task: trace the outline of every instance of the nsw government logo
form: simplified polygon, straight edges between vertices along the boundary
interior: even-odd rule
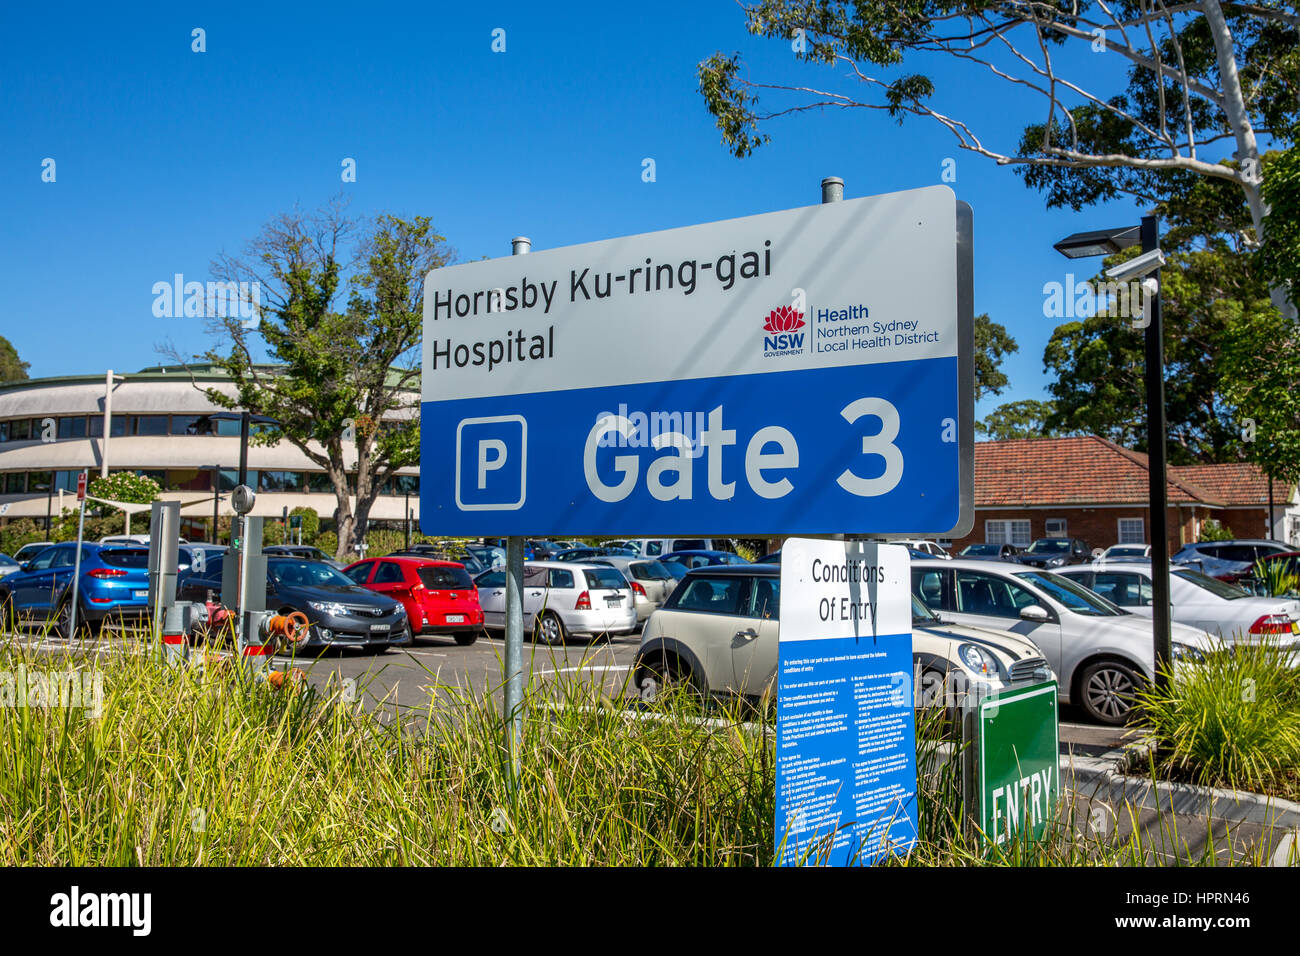
[[[804,348],[805,333],[800,330],[804,328],[803,314],[788,306],[780,306],[769,314],[764,321],[764,357],[802,354]]]

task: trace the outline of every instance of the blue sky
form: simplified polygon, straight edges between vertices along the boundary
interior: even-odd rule
[[[840,72],[796,64],[787,44],[750,38],[737,5],[722,1],[655,4],[460,4],[316,3],[295,9],[280,4],[92,5],[11,5],[0,17],[4,87],[0,116],[6,146],[0,153],[0,252],[7,302],[0,328],[38,376],[135,369],[165,361],[156,348],[169,340],[187,355],[207,347],[200,319],[154,318],[152,286],[179,273],[202,282],[216,253],[237,253],[269,218],[298,204],[312,209],[341,192],[355,213],[428,214],[464,260],[508,254],[510,237],[528,234],[538,249],[817,203],[822,176],[841,176],[848,198],[939,183],[945,158],[956,158],[956,191],[975,211],[976,307],[1008,327],[1022,348],[1003,365],[1012,387],[976,410],[981,415],[1001,401],[1043,396],[1041,355],[1054,323],[1043,317],[1043,282],[1062,281],[1071,267],[1050,246],[1068,232],[1136,221],[1136,206],[1053,211],[1010,170],[956,149],[949,132],[918,118],[899,126],[882,113],[859,110],[811,113],[771,123],[772,143],[743,161],[728,155],[696,89],[695,65],[715,50],[743,52],[758,77],[836,86]],[[990,142],[1012,149],[1023,124],[1042,118],[1036,106],[952,63],[933,66],[944,111],[971,121]],[[1123,63],[1114,54],[1088,61],[1089,76],[1121,83]],[[339,180],[344,157],[356,160],[357,182]],[[206,53],[190,51],[194,27],[206,30]],[[57,182],[40,181],[44,158],[56,160]],[[492,53],[492,30],[506,30],[506,53]],[[655,159],[656,182],[642,182],[642,159]]]

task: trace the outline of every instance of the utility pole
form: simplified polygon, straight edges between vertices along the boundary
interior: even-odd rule
[[[505,686],[506,743],[510,764],[511,786],[517,786],[519,774],[519,750],[522,744],[523,716],[522,692],[523,632],[522,594],[523,588],[524,542],[522,536],[512,535],[507,538],[506,545]],[[512,240],[512,255],[522,255],[530,252],[531,240],[525,237],[517,237]]]

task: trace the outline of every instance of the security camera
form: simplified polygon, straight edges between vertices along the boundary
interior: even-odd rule
[[[1123,282],[1145,276],[1164,266],[1166,260],[1161,250],[1155,249],[1106,270],[1105,275],[1110,279]]]

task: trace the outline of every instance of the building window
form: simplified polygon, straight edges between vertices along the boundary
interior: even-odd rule
[[[167,472],[167,481],[164,487],[170,491],[209,491],[211,486],[211,475],[209,471],[200,469],[172,469]]]
[[[1067,519],[1063,518],[1048,518],[1045,522],[1045,537],[1063,537],[1067,536]]]
[[[134,419],[133,434],[139,436],[162,436],[168,433],[168,415],[136,415]]]
[[[28,473],[27,486],[29,491],[35,493],[50,493],[51,489],[52,473],[48,471],[42,472],[32,472]]]
[[[1118,523],[1118,544],[1145,544],[1144,519],[1140,518],[1119,518]]]
[[[1031,523],[1026,519],[1001,519],[997,520],[985,520],[985,542],[993,544],[1011,544],[1018,547],[1026,547],[1032,542]]]
[[[263,471],[261,477],[261,490],[267,492],[298,492],[302,490],[302,474],[297,472],[281,471]]]
[[[307,491],[314,493],[325,493],[334,494],[334,488],[328,474],[324,472],[310,472],[306,474]]]
[[[24,419],[15,419],[2,424],[7,430],[7,436],[2,440],[15,441],[22,441],[31,439],[33,434],[32,427],[32,419],[28,418]],[[0,437],[4,434],[0,432]]]
[[[11,472],[3,475],[3,492],[7,494],[20,494],[25,492],[26,488],[26,472]]]
[[[400,495],[418,495],[419,491],[419,475],[398,475],[393,478],[394,486],[394,493]]]
[[[218,490],[224,492],[233,491],[238,485],[238,469],[221,469],[219,474]],[[247,480],[250,488],[258,488],[259,471],[250,469],[247,473]]]
[[[58,419],[57,428],[57,439],[75,439],[87,437],[86,416],[76,416],[74,417],[62,417]]]

